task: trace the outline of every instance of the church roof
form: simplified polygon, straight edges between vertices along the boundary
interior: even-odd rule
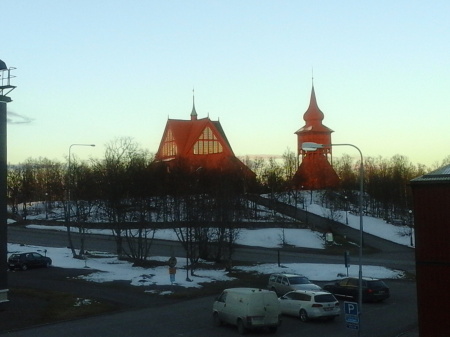
[[[177,165],[183,165],[187,164],[191,169],[202,167],[208,169],[217,169],[221,171],[237,171],[250,176],[254,176],[253,172],[235,156],[220,121],[212,121],[209,117],[198,119],[193,98],[193,105],[189,120],[172,119],[168,119],[158,151],[155,156],[157,161],[164,162],[172,166]]]
[[[209,117],[196,120],[188,120],[168,119],[166,126],[166,132],[170,130],[179,150],[179,154],[183,156],[189,154],[190,150],[194,145],[203,131],[207,126],[211,127],[215,133],[227,146],[229,148],[230,154],[234,155],[229,142],[219,121],[211,121]]]

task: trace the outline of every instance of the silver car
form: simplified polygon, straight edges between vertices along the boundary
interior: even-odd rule
[[[279,298],[281,312],[284,314],[299,317],[301,321],[305,322],[311,319],[320,319],[332,320],[336,317],[339,316],[341,311],[339,302],[331,293],[324,291],[320,291],[296,290],[288,293]]]
[[[290,291],[297,290],[322,290],[321,287],[313,283],[306,277],[302,275],[296,274],[280,273],[270,275],[268,283],[268,289],[276,292],[278,296],[284,295],[286,293]]]

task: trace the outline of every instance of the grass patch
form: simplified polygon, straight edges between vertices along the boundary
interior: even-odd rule
[[[237,270],[233,270],[227,274],[232,280],[201,283],[200,282],[201,288],[196,288],[172,287],[173,293],[165,296],[175,299],[188,299],[202,296],[219,295],[225,288],[246,287],[267,289],[267,284],[268,276],[255,272],[248,272]],[[170,291],[170,288],[166,289]]]
[[[116,306],[109,303],[99,301],[92,299],[82,299],[66,293],[45,290],[31,289],[11,289],[11,292],[18,296],[31,298],[41,309],[40,312],[40,317],[35,318],[41,323],[46,323],[84,317],[102,314],[116,310]]]

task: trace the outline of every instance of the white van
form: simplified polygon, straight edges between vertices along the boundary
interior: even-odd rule
[[[215,326],[219,326],[224,323],[236,325],[240,334],[244,334],[247,329],[253,329],[267,327],[271,333],[275,333],[281,322],[280,318],[281,314],[279,301],[275,293],[269,290],[254,288],[230,288],[223,291],[216,299],[213,305],[213,318]]]

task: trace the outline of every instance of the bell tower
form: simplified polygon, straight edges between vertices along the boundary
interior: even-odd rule
[[[293,185],[295,189],[308,189],[306,190],[333,188],[339,186],[339,178],[331,165],[332,159],[331,134],[334,131],[322,124],[324,117],[323,113],[318,106],[315,93],[314,85],[312,85],[310,103],[308,108],[303,117],[305,125],[296,132],[297,136],[297,153],[300,164],[293,178]],[[302,149],[303,142],[312,142],[325,145],[324,147],[313,152],[307,152]]]

